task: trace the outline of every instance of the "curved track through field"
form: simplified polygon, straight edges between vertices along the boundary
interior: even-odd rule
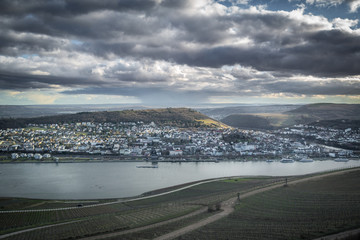
[[[239,200],[235,197],[222,202],[221,205],[222,211],[216,214],[192,224],[161,236],[154,239],[159,240],[164,240],[173,239],[209,224],[227,216],[235,210],[234,207],[237,201]],[[203,208],[197,211],[179,218],[173,219],[155,224],[139,228],[132,229],[125,231],[117,232],[85,238],[82,239],[90,240],[101,239],[120,236],[125,234],[132,233],[164,225],[187,217],[193,216],[207,210],[207,208]],[[312,176],[288,182],[288,185],[291,185],[311,180],[314,180],[330,176],[342,174],[346,172],[355,171],[359,169],[357,168],[353,169],[349,169]],[[240,196],[241,199],[251,196],[255,194],[271,190],[272,189],[280,187],[284,185],[284,183],[280,183],[245,193]],[[353,231],[358,231],[357,229]]]

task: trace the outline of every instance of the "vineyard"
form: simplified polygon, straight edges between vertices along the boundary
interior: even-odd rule
[[[134,233],[130,233],[122,235],[121,234],[121,239],[133,240],[142,239],[152,239],[156,237],[161,236],[168,233],[197,222],[206,218],[216,213],[210,213],[207,211],[205,211],[201,213],[194,216],[183,219],[156,227],[145,230],[139,231]],[[113,237],[105,238],[108,240],[115,240],[120,239],[119,235]]]
[[[228,217],[181,237],[181,239],[289,239],[311,239],[351,229],[360,227],[360,194],[358,186],[360,178],[360,170],[341,175],[331,176],[322,179],[305,182],[278,188],[258,194],[252,196],[244,199],[236,206],[236,211]]]
[[[84,206],[97,204],[117,201],[113,199],[95,200],[70,200],[72,201],[64,200],[43,200],[37,199],[15,198],[0,198],[0,210],[6,210],[4,211],[15,210],[23,210],[44,209],[48,209],[65,208],[74,207],[81,203]]]
[[[134,201],[124,202],[115,202],[111,204],[102,205],[91,207],[84,206],[65,210],[0,213],[0,233],[5,234],[35,227],[56,224],[56,225],[21,233],[8,237],[8,239],[48,239],[50,235],[52,239],[61,239],[76,238],[140,227],[185,215],[205,206],[217,203],[235,196],[239,192],[243,193],[252,189],[281,180],[276,178],[250,178],[248,179],[238,179],[231,181],[220,181],[202,184],[176,192],[152,198]],[[51,206],[59,206],[54,202],[49,201],[44,204],[47,208]],[[32,209],[38,209],[39,205],[31,201],[28,203],[33,205]],[[184,220],[172,226],[172,228],[179,224],[188,222],[188,220]],[[193,219],[200,217],[206,215],[195,216]],[[61,205],[65,206],[68,204],[60,203]],[[24,209],[29,209],[23,206]]]

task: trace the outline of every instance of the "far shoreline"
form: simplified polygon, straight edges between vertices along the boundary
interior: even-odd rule
[[[264,161],[271,160],[275,162],[280,161],[283,156],[222,156],[218,157],[208,156],[193,156],[171,157],[161,157],[157,159],[152,159],[145,156],[130,156],[128,157],[116,155],[100,155],[78,154],[55,154],[48,158],[44,158],[40,160],[34,159],[24,158],[12,159],[10,153],[0,153],[0,164],[35,163],[53,163],[57,164],[62,163],[98,163],[121,162],[130,162],[159,163],[164,162],[175,163],[179,163],[196,162],[194,163],[211,162],[215,163],[222,162],[260,162]],[[327,157],[316,157],[310,158],[316,161],[334,160],[337,158]],[[360,157],[347,157],[348,160],[360,160]],[[294,160],[296,163],[297,161],[295,158]]]

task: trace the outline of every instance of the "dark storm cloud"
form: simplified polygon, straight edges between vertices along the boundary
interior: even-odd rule
[[[33,35],[17,36],[9,31],[3,31],[0,35],[0,54],[4,55],[13,56],[17,56],[29,53],[38,53],[55,50],[64,45],[64,41],[57,39],[52,38],[45,36],[39,38]]]
[[[218,67],[225,65],[241,64],[265,71],[288,71],[296,73],[324,76],[335,74],[341,76],[360,74],[360,36],[339,30],[326,30],[316,31],[322,23],[309,23],[293,19],[286,15],[273,12],[262,13],[246,12],[229,16],[209,15],[189,15],[179,10],[190,6],[189,1],[168,1],[162,2],[158,7],[153,1],[141,1],[142,4],[132,1],[9,1],[2,11],[6,14],[19,14],[24,16],[5,23],[5,27],[21,32],[41,33],[51,36],[71,36],[75,39],[79,39],[85,42],[83,46],[77,49],[103,57],[114,54],[120,57],[150,58],[171,61],[191,66]],[[3,53],[14,51],[14,47],[21,49],[37,51],[50,49],[63,46],[50,39],[37,41],[27,38],[6,37],[2,42],[1,48]],[[254,46],[242,47],[232,45],[231,41],[246,37],[254,42]],[[156,35],[165,30],[172,30],[176,36],[166,36],[155,41]],[[85,16],[80,14],[97,12],[97,16]],[[237,32],[235,36],[228,34],[231,27]],[[186,47],[187,43],[198,45],[195,49]],[[147,14],[140,18],[138,12]],[[162,7],[166,9],[173,8],[173,11],[165,11]],[[135,13],[128,10],[137,10]],[[106,14],[103,10],[109,10]]]
[[[41,88],[50,88],[54,85],[61,85],[67,87],[75,87],[80,85],[78,84],[84,85],[88,85],[90,84],[97,85],[101,83],[99,80],[69,77],[54,76],[38,75],[34,75],[22,73],[0,72],[0,85],[3,90],[21,90]]]
[[[119,1],[109,0],[100,0],[102,1],[94,0],[36,0],[15,0],[2,0],[0,3],[0,14],[4,15],[17,16],[21,16],[29,14],[49,15],[56,16],[63,16],[68,17],[74,15],[81,14],[85,14],[90,12],[102,10],[129,11],[142,11],[147,10],[152,8],[156,5],[155,1],[149,0],[123,0]]]
[[[28,32],[44,34],[61,37],[70,37],[68,36],[78,37],[82,39],[109,39],[115,37],[121,36],[121,34],[132,35],[148,35],[156,33],[157,28],[161,27],[161,22],[148,20],[144,25],[144,21],[141,21],[137,15],[122,12],[118,13],[112,11],[108,12],[101,12],[97,13],[97,16],[84,16],[77,18],[59,18],[35,16],[26,16],[9,23],[8,27],[19,32]]]
[[[337,28],[325,18],[305,15],[299,9],[298,13],[266,11],[255,9],[239,9],[235,11],[218,4],[204,6],[198,9],[194,7],[195,1],[166,0],[162,1],[127,0],[117,1],[106,0],[100,1],[65,0],[33,1],[21,0],[17,1],[5,0],[0,2],[0,54],[4,56],[20,56],[28,54],[37,54],[39,58],[59,52],[58,58],[65,58],[59,63],[76,61],[69,56],[81,55],[78,60],[84,65],[91,59],[89,66],[75,66],[71,71],[62,70],[60,64],[55,74],[50,70],[45,70],[56,76],[37,76],[21,73],[0,72],[0,82],[3,89],[29,89],[50,87],[54,84],[66,87],[76,86],[83,89],[72,91],[66,91],[65,94],[102,94],[136,96],[148,101],[156,93],[164,98],[175,96],[186,99],[204,99],[212,94],[216,96],[225,92],[206,90],[206,86],[197,91],[187,91],[191,83],[210,84],[222,83],[225,79],[220,67],[239,65],[255,70],[246,72],[233,72],[231,76],[236,79],[238,89],[234,89],[234,94],[240,93],[245,95],[283,92],[296,94],[353,95],[359,94],[359,85],[355,82],[329,80],[321,82],[285,81],[295,75],[321,77],[344,77],[360,74],[360,35],[348,29]],[[188,82],[180,82],[168,72],[168,76],[156,73],[156,67],[152,66],[158,60],[174,66],[198,68],[208,68],[211,77],[203,72],[194,70],[193,76],[187,76]],[[99,77],[102,81],[95,80],[92,70],[98,66],[97,62],[108,62],[119,60],[136,62],[144,67],[151,66],[150,70],[141,72],[141,66],[130,69],[118,69],[114,66],[103,69]],[[60,70],[65,74],[78,71],[83,77],[58,77]],[[130,82],[159,86],[150,88],[128,87]],[[166,86],[176,86],[178,90],[166,90]],[[13,66],[11,71],[15,72],[17,66]],[[122,83],[127,88],[118,88]],[[36,69],[44,70],[47,66]],[[114,88],[108,86],[115,83]],[[31,72],[28,67],[25,72]]]
[[[343,76],[360,74],[360,37],[359,35],[340,30],[315,30],[321,27],[321,23],[308,23],[296,21],[286,16],[273,13],[266,14],[244,14],[240,16],[235,16],[229,19],[242,37],[247,37],[255,42],[255,47],[238,47],[230,45],[216,46],[212,46],[200,48],[196,51],[176,53],[172,58],[180,63],[199,66],[220,67],[224,65],[240,64],[253,67],[259,70],[268,71],[288,71],[296,73],[324,76]]]
[[[185,8],[189,5],[189,1],[192,1],[190,0],[185,0],[181,1],[175,0],[163,0],[165,1],[161,2],[161,6],[163,6],[169,8],[177,8],[175,9],[181,8]]]
[[[137,69],[132,70],[127,72],[117,72],[115,68],[112,69],[104,72],[104,77],[109,79],[113,79],[117,80],[117,82],[125,83],[129,82],[144,83],[158,83],[165,82],[167,81],[169,77],[150,72],[141,72],[141,70]]]
[[[308,44],[301,46],[283,50],[288,61],[284,62],[284,70],[289,69],[298,69],[303,72],[315,75],[330,76],[339,76],[356,75],[360,74],[360,36],[353,35],[339,30],[332,30],[328,31],[320,31],[310,35],[307,39]]]
[[[265,83],[261,86],[267,91],[273,93],[286,93],[310,95],[360,95],[360,81],[350,81],[328,80],[321,80],[319,81],[304,82],[300,81],[295,82],[293,81],[281,81],[270,83]]]
[[[343,76],[360,74],[360,36],[339,30],[324,30],[316,31],[320,24],[299,23],[285,16],[272,13],[267,15],[246,14],[242,17],[211,19],[204,17],[175,18],[169,17],[171,26],[180,32],[176,39],[159,39],[158,44],[139,40],[110,43],[101,41],[88,43],[88,50],[100,56],[104,56],[108,53],[114,53],[120,56],[129,56],[139,58],[149,58],[176,62],[180,64],[186,64],[190,66],[217,67],[228,65],[241,64],[245,66],[250,66],[263,71],[286,71],[297,73],[321,76]],[[254,41],[255,45],[247,47],[235,46],[231,44],[219,44],[224,41],[238,38],[229,35],[225,30],[230,27],[237,28],[240,37],[246,37]],[[187,48],[183,43],[199,44],[198,48]],[[137,49],[135,46],[142,47]]]
[[[286,71],[294,73],[299,73],[307,75],[326,76],[337,76],[360,75],[360,37],[347,34],[336,30],[315,33],[304,40],[308,43],[303,45],[287,48],[270,48],[266,47],[246,48],[240,48],[231,46],[211,47],[200,49],[195,52],[183,52],[171,57],[179,63],[198,66],[211,67],[220,67],[224,65],[228,65],[239,64],[252,67],[264,71]],[[343,42],[337,43],[322,36],[331,36],[333,35],[339,35]]]
[[[176,29],[181,32],[177,38],[181,41],[191,42],[193,43],[195,42],[205,44],[212,44],[219,43],[225,39],[229,38],[229,34],[225,31],[234,24],[233,23],[221,17],[217,18],[212,18],[208,16],[203,16],[199,15],[189,16],[186,14],[180,12],[175,15],[170,15],[166,16],[169,20],[171,24],[171,27]]]
[[[260,78],[246,81],[238,81],[237,88],[239,93],[244,96],[255,96],[261,94],[284,93],[294,95],[305,95],[309,96],[320,95],[360,95],[360,82],[355,80],[334,80],[322,79],[309,81],[305,81],[300,79],[296,79],[287,80],[287,77],[280,80],[265,78]]]

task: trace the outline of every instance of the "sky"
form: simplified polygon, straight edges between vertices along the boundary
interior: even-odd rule
[[[114,103],[168,106],[187,106],[210,103],[236,103],[259,104],[282,103],[290,104],[322,102],[347,103],[360,103],[360,0],[166,0],[1,0],[0,8],[0,105],[52,104],[95,104]]]

